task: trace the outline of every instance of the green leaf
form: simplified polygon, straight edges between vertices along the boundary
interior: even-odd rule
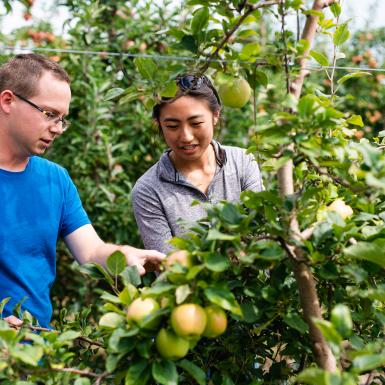
[[[353,115],[347,119],[347,122],[350,124],[355,125],[361,127],[363,127],[364,126],[361,115]]]
[[[3,299],[2,299],[0,303],[0,316],[2,315],[4,308],[9,301],[10,301],[11,297],[7,297]]]
[[[125,378],[125,385],[145,385],[148,381],[150,376],[150,372],[148,369],[148,364],[147,360],[140,360],[139,362],[133,363],[130,365]]]
[[[260,71],[256,70],[253,74],[252,80],[253,79],[255,83],[253,87],[254,89],[256,85],[261,85],[265,87],[267,87],[268,83],[268,78],[265,72]]]
[[[157,72],[157,66],[155,62],[152,59],[148,58],[137,57],[134,59],[134,63],[140,73],[145,79],[150,80],[154,80],[155,77]]]
[[[244,302],[240,305],[241,307],[242,312],[243,316],[243,320],[248,323],[253,323],[257,321],[261,316],[261,312],[258,309],[254,302],[250,301],[251,302]]]
[[[206,268],[212,271],[217,272],[222,272],[226,270],[230,265],[229,260],[227,256],[216,253],[215,254],[211,253],[207,253],[209,254],[203,259],[205,259],[205,263],[204,264]]]
[[[185,359],[183,359],[176,364],[188,373],[191,375],[199,385],[205,385],[206,383],[206,375],[204,371],[200,368],[191,362]]]
[[[108,312],[101,317],[99,321],[99,326],[102,328],[110,329],[114,329],[116,328],[123,323],[125,319],[120,315],[116,313],[112,312]]]
[[[259,43],[247,43],[249,44],[245,44],[242,49],[240,55],[240,59],[243,60],[247,60],[259,54],[261,50],[261,47]]]
[[[97,279],[104,278],[112,287],[114,284],[113,279],[103,267],[95,263],[89,263],[79,266],[79,270],[83,273],[91,276],[92,278]]]
[[[164,294],[170,291],[175,288],[175,285],[170,284],[162,282],[158,282],[160,283],[157,283],[153,286],[149,288],[144,288],[142,291],[142,295],[143,295],[147,297],[154,296],[159,296]]]
[[[306,322],[297,314],[289,313],[283,317],[283,320],[286,324],[300,332],[301,334],[305,334],[308,330],[308,326]]]
[[[344,249],[344,254],[351,257],[359,259],[363,259],[374,263],[382,267],[385,267],[385,239],[376,239],[375,241],[369,242],[359,242],[349,247]]]
[[[331,315],[331,321],[333,325],[341,336],[345,338],[350,336],[352,332],[353,324],[349,308],[345,305],[341,304],[337,304],[333,309]]]
[[[168,98],[173,98],[178,90],[175,80],[174,80],[167,82],[163,87],[161,93],[161,97]]]
[[[177,370],[175,365],[172,361],[168,360],[162,360],[160,361],[154,361],[152,365],[152,375],[156,382],[165,385],[178,385],[178,375]]]
[[[126,286],[130,284],[136,287],[137,286],[141,284],[141,279],[140,275],[136,266],[128,266],[119,274],[123,279],[123,280]]]
[[[118,297],[121,302],[122,303],[127,305],[131,303],[136,297],[138,295],[138,291],[135,286],[134,286],[131,284],[126,284],[126,285],[123,290],[119,293]]]
[[[330,9],[332,12],[335,18],[337,18],[341,13],[341,6],[338,2],[334,2],[334,3],[330,5]]]
[[[17,331],[13,329],[9,329],[7,330],[2,329],[1,331],[0,329],[0,339],[6,342],[11,344],[11,343],[16,341],[17,335]]]
[[[186,284],[178,287],[175,292],[176,302],[178,305],[184,302],[185,299],[192,293],[190,288],[189,285]]]
[[[109,372],[114,372],[120,360],[126,353],[124,352],[125,353],[117,354],[113,354],[109,353],[106,359],[106,370]]]
[[[204,293],[207,299],[214,304],[218,305],[224,309],[229,311],[238,316],[242,316],[242,312],[240,307],[231,291],[227,289],[216,287],[209,287],[204,290]]]
[[[227,223],[237,225],[235,224],[239,224],[243,217],[235,205],[230,203],[225,203],[220,213],[220,215]]]
[[[303,383],[311,385],[339,385],[341,376],[339,372],[331,373],[326,371],[319,368],[307,368],[299,374],[296,378],[296,382]]]
[[[368,72],[362,71],[357,71],[359,72],[350,73],[346,75],[345,75],[339,79],[338,79],[337,83],[340,85],[347,81],[348,80],[354,78],[360,78],[366,76],[372,76],[372,74]]]
[[[39,362],[43,355],[43,348],[39,346],[38,347],[30,345],[24,344],[19,344],[11,350],[11,355],[15,358],[29,365],[36,366],[37,366]]]
[[[126,265],[126,259],[124,254],[120,251],[116,251],[108,257],[106,263],[107,267],[109,271],[112,275],[117,275],[119,274],[125,269]]]
[[[74,385],[91,385],[90,379],[82,377],[84,378],[77,378],[74,383]]]
[[[343,23],[337,27],[334,33],[333,38],[334,45],[339,46],[341,45],[349,39],[350,33],[347,23]]]
[[[204,268],[204,265],[196,265],[189,269],[188,274],[187,272],[186,278],[187,280],[191,280],[195,278]]]
[[[337,331],[332,323],[328,321],[320,319],[314,319],[313,321],[315,324],[320,330],[327,341],[331,346],[333,350],[334,351],[338,350],[339,346],[342,341],[342,337],[340,335]]]
[[[301,98],[298,103],[298,112],[300,116],[307,117],[313,114],[315,110],[318,106],[319,99],[314,95],[309,94],[302,97]]]
[[[180,44],[183,48],[188,50],[194,53],[197,53],[198,49],[197,43],[196,42],[193,36],[189,35],[184,35],[181,40]]]
[[[207,236],[207,240],[234,240],[238,238],[239,238],[239,236],[226,234],[222,233],[216,229],[210,229],[208,232]]]
[[[125,351],[130,351],[134,349],[135,345],[130,338],[136,336],[140,330],[136,327],[132,327],[128,330],[124,330],[120,328],[116,329],[112,332],[111,336],[108,341],[108,346],[112,353],[121,353]]]
[[[191,30],[194,36],[200,33],[205,29],[208,24],[209,18],[209,9],[206,7],[202,7],[195,11],[194,14],[191,24]]]
[[[122,95],[125,91],[124,89],[120,88],[113,88],[108,90],[104,98],[105,101],[108,101],[116,98]]]
[[[362,355],[354,358],[352,362],[353,370],[359,373],[373,370],[382,366],[385,364],[385,353],[380,353],[382,354],[372,354]]]
[[[323,54],[319,52],[312,50],[310,52],[310,56],[314,59],[322,66],[328,66],[329,64],[328,58]]]
[[[75,339],[81,335],[81,333],[77,331],[69,330],[62,333],[61,333],[57,339],[57,341],[62,342],[71,341]]]
[[[120,304],[121,302],[120,298],[108,292],[104,291],[101,295],[100,298],[101,298],[106,301],[117,304]]]

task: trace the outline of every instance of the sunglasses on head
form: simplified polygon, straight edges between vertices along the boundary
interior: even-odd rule
[[[205,85],[209,87],[213,92],[218,101],[219,105],[221,105],[220,99],[218,94],[216,90],[209,79],[204,75],[199,76],[195,75],[179,75],[176,80],[176,83],[179,88],[183,91],[196,90],[200,89],[201,87]]]

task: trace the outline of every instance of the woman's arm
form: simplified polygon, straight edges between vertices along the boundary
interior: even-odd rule
[[[263,191],[264,189],[263,183],[259,167],[257,162],[253,154],[246,154],[245,152],[244,157],[245,157],[244,162],[244,169],[241,189],[242,191],[249,190],[258,192],[259,191]]]
[[[136,185],[132,192],[132,200],[134,213],[144,245],[146,249],[151,249],[166,253],[172,250],[173,248],[168,242],[173,236],[170,226],[160,201],[155,191],[152,190],[143,185]]]

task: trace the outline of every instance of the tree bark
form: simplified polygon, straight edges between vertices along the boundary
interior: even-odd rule
[[[337,366],[335,358],[321,332],[312,321],[313,318],[322,318],[322,312],[316,288],[315,280],[311,269],[306,263],[306,259],[303,254],[303,250],[298,247],[287,245],[289,250],[294,273],[298,285],[300,301],[303,310],[304,318],[309,327],[309,333],[316,362],[322,368],[329,371],[335,371]],[[290,85],[290,93],[298,99],[300,97],[304,79],[307,73],[306,67],[307,59],[316,31],[319,17],[315,15],[308,15],[302,35],[302,39],[309,41],[309,49],[305,51],[303,57],[299,60],[300,68],[300,73]],[[278,176],[279,190],[282,197],[294,194],[293,163],[290,159],[278,172]],[[301,237],[300,228],[295,211],[293,211],[290,220],[290,231],[293,238],[300,241]],[[335,2],[335,0],[315,0],[312,9],[316,11],[319,11]],[[288,146],[293,149],[293,145]]]

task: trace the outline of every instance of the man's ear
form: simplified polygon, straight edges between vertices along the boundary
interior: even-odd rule
[[[0,93],[0,107],[3,112],[7,114],[9,114],[11,111],[11,105],[14,100],[15,97],[11,90],[5,90]]]

